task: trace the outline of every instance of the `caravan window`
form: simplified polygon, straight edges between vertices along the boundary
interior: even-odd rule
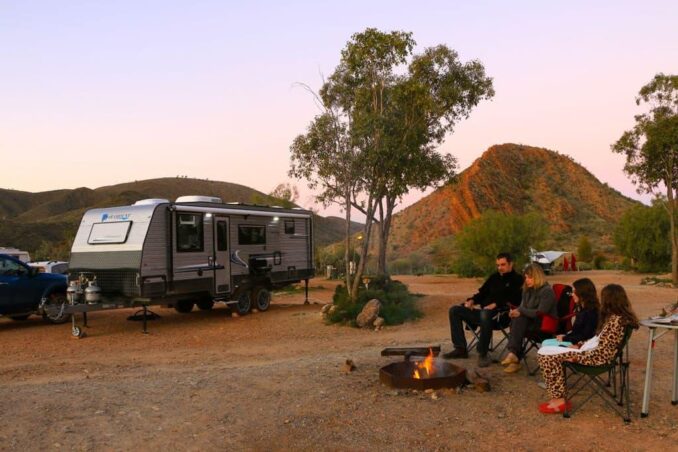
[[[203,219],[202,214],[184,214],[178,213],[176,216],[176,242],[177,252],[200,252],[204,250],[203,223]]]
[[[132,222],[130,221],[123,222],[106,222],[93,224],[90,233],[88,240],[88,244],[121,244],[126,242]]]
[[[294,220],[285,220],[284,223],[284,228],[285,234],[295,234],[295,224]]]
[[[226,221],[217,221],[217,251],[226,251],[228,248],[228,225]]]
[[[258,244],[266,245],[266,239],[265,226],[260,226],[238,225],[238,243],[241,245],[260,245]]]

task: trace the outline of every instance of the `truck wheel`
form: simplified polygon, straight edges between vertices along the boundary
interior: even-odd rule
[[[64,310],[68,302],[66,295],[62,293],[58,293],[56,294],[51,294],[43,307],[43,318],[46,322],[54,324],[62,324],[70,320],[71,316],[70,314],[65,314]]]
[[[270,306],[271,300],[271,294],[268,289],[262,287],[258,287],[254,292],[253,301],[254,305],[253,307],[262,312],[268,310]]]
[[[243,290],[245,291],[240,292],[237,298],[238,303],[235,305],[237,313],[240,315],[245,315],[249,313],[251,309],[252,305],[251,300],[251,291],[247,290]]]
[[[206,297],[197,301],[196,304],[199,309],[205,311],[210,310],[214,307],[214,302],[212,298],[210,297]]]
[[[17,321],[23,321],[27,320],[30,315],[31,314],[24,314],[26,315],[21,315],[9,316],[12,320]]]
[[[177,301],[174,307],[177,312],[182,313],[190,313],[192,310],[194,306],[194,302],[191,300],[181,300]]]

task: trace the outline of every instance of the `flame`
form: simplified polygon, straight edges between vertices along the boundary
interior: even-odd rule
[[[435,373],[434,360],[433,350],[429,347],[429,353],[426,358],[422,361],[417,363],[415,369],[413,373],[412,378],[418,379],[427,378],[433,377]]]

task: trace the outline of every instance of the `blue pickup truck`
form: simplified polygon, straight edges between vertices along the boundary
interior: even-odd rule
[[[25,320],[32,314],[42,315],[47,322],[56,324],[68,321],[71,317],[63,313],[63,309],[67,302],[66,294],[67,284],[67,279],[65,275],[46,273],[40,273],[38,269],[30,267],[18,259],[5,254],[0,254],[0,315],[9,317],[14,320]]]

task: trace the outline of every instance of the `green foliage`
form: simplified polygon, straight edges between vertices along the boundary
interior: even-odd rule
[[[379,316],[383,318],[386,325],[392,325],[401,324],[408,320],[420,318],[423,314],[418,309],[415,302],[415,296],[409,293],[407,286],[398,281],[385,277],[371,279],[367,290],[363,285],[359,290],[356,302],[351,302],[346,286],[338,285],[332,300],[337,309],[328,318],[329,323],[345,323],[356,327],[356,318],[368,301],[375,298],[381,302],[381,308]]]
[[[626,159],[624,170],[641,191],[658,194],[663,188],[667,201],[665,205],[671,227],[671,232],[668,237],[671,248],[673,282],[678,284],[678,228],[676,224],[678,188],[678,75],[666,75],[659,72],[648,85],[642,87],[636,100],[637,105],[644,103],[649,108],[646,112],[635,116],[636,125],[632,129],[627,131],[611,146],[613,151],[625,155]],[[651,264],[643,259],[643,266]]]
[[[603,269],[605,266],[606,261],[606,257],[605,256],[600,254],[596,254],[593,259],[593,268],[598,269]]]
[[[587,236],[582,236],[579,242],[577,250],[577,256],[580,261],[590,263],[593,258],[593,252],[591,244]]]
[[[670,224],[663,207],[657,201],[652,207],[637,206],[628,210],[621,219],[614,232],[614,242],[621,254],[630,259],[626,264],[630,267],[642,272],[652,272],[667,271],[671,261],[671,249],[669,237],[670,231]]]
[[[453,271],[462,276],[478,276],[485,275],[494,267],[496,255],[500,252],[509,252],[515,257],[515,266],[519,268],[526,262],[530,247],[538,247],[545,237],[547,232],[547,226],[544,220],[536,213],[530,213],[522,215],[510,215],[493,211],[487,211],[479,217],[471,221],[457,236],[456,241],[460,254],[453,264]]]
[[[291,147],[291,176],[308,179],[310,188],[319,189],[318,199],[324,203],[338,202],[347,207],[351,205],[366,215],[365,233],[373,220],[379,221],[384,236],[379,242],[379,272],[385,272],[386,247],[393,210],[410,188],[422,189],[448,181],[454,174],[457,162],[451,155],[437,153],[436,148],[459,121],[468,117],[472,109],[482,100],[493,97],[492,79],[485,75],[484,67],[479,61],[460,62],[456,52],[443,45],[425,49],[422,54],[413,54],[415,43],[412,33],[397,31],[387,33],[370,28],[353,35],[341,53],[340,63],[316,96],[324,112],[315,118],[304,135],[297,136]]]

